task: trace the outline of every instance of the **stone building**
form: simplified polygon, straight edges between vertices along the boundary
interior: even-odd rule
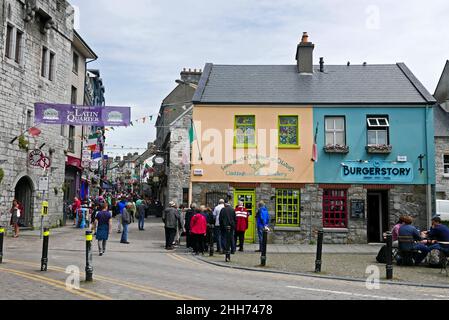
[[[68,139],[66,156],[65,176],[64,201],[71,203],[75,196],[80,197],[82,167],[81,163],[82,159],[83,137],[91,130],[86,126],[61,125],[61,135]],[[89,46],[76,31],[73,32],[72,53],[72,64],[70,90],[70,103],[74,105],[83,105],[85,99],[86,67],[87,63],[95,61],[98,57]]]
[[[403,63],[379,65],[325,65],[323,58],[318,66],[313,64],[314,45],[305,33],[296,51],[296,65],[221,65],[207,64],[194,97],[193,119],[198,138],[192,145],[192,197],[194,202],[214,206],[220,198],[229,197],[235,206],[241,200],[252,214],[246,237],[249,242],[256,241],[255,216],[257,203],[262,200],[266,203],[271,214],[274,231],[271,240],[276,243],[305,243],[314,239],[318,230],[323,229],[327,243],[374,243],[383,241],[383,233],[391,229],[401,214],[409,214],[415,217],[417,226],[427,229],[432,212],[432,188],[435,184],[433,125],[433,108],[435,100]]]
[[[435,126],[435,156],[436,178],[436,200],[449,200],[449,61],[447,61],[436,89],[434,96],[439,104],[435,108],[434,122]]]
[[[190,161],[191,157],[190,138],[190,132],[192,120],[192,105],[191,101],[202,73],[202,70],[184,69],[181,73],[181,79],[176,81],[178,85],[163,101],[156,124],[157,134],[157,138],[155,144],[158,149],[156,153],[156,159],[164,159],[164,164],[154,165],[155,173],[150,182],[155,186],[158,200],[163,204],[167,206],[170,201],[174,201],[179,204],[188,203],[191,192],[190,187]]]
[[[44,125],[38,126],[42,133],[33,139],[26,131],[34,125],[34,102],[59,103],[70,103],[71,93],[72,52],[73,26],[73,9],[66,0],[45,1],[41,0],[34,1],[0,0],[0,11],[0,109],[2,116],[0,120],[0,167],[4,173],[4,177],[0,184],[0,213],[9,212],[12,201],[16,197],[23,205],[25,211],[21,222],[23,226],[39,228],[42,200],[49,200],[49,214],[45,221],[47,225],[53,226],[58,224],[62,218],[63,206],[63,189],[66,158],[64,152],[66,148],[66,139],[61,136],[61,127]],[[38,150],[51,160],[51,165],[45,172],[42,168],[33,166],[29,160],[29,155],[32,150]],[[39,178],[44,176],[49,177],[49,187],[45,195],[39,190]],[[21,139],[13,139],[22,135]]]

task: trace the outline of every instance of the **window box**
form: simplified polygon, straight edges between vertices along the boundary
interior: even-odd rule
[[[327,153],[331,153],[348,154],[349,152],[349,146],[340,145],[336,144],[338,145],[328,145],[324,147],[324,151]]]
[[[366,151],[369,153],[374,154],[388,154],[392,152],[393,146],[389,145],[370,145],[366,147]]]

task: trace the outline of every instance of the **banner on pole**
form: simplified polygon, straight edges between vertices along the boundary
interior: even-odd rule
[[[116,127],[123,126],[129,126],[131,117],[131,107],[87,106],[55,104],[35,103],[35,122],[39,124],[62,125],[68,125],[83,126],[81,125],[105,127],[106,126]]]

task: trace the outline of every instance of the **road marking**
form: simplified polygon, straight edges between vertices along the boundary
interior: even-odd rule
[[[287,288],[296,289],[307,291],[312,291],[316,292],[329,293],[335,294],[352,296],[357,297],[372,298],[386,300],[403,300],[405,299],[390,297],[384,296],[370,295],[360,294],[342,291],[337,291],[322,289],[311,288],[292,286],[287,286]]]
[[[69,289],[64,282],[45,277],[40,276],[32,273],[24,272],[16,270],[4,268],[0,268],[0,271],[6,272],[12,274],[37,282],[41,282],[46,284],[57,288],[62,289],[70,293],[94,300],[113,300],[110,297],[100,294],[94,292],[89,290],[83,289]]]
[[[93,275],[96,280],[107,282],[112,284],[129,288],[134,290],[161,296],[172,299],[177,300],[202,300],[197,297],[179,294],[161,289],[135,284],[117,279],[98,275]],[[41,266],[31,262],[14,260],[5,260],[6,263],[9,263],[34,267],[39,267]],[[53,266],[49,266],[48,269],[53,271],[65,273],[65,269],[60,267]],[[85,276],[85,272],[81,272],[80,275]]]

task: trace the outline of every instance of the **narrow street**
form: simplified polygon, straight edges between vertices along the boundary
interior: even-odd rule
[[[42,243],[37,232],[23,232],[19,239],[6,238],[4,248],[4,261],[0,266],[1,300],[7,300],[11,298],[44,300],[53,299],[76,300],[244,300],[332,300],[339,299],[398,300],[407,299],[444,300],[449,298],[449,289],[427,288],[381,284],[380,290],[367,290],[364,283],[268,273],[255,272],[218,267],[199,261],[182,247],[173,252],[165,252],[163,227],[159,219],[151,218],[147,220],[145,232],[138,232],[136,223],[131,225],[130,234],[130,245],[120,245],[119,234],[114,232],[108,244],[108,249],[105,256],[99,258],[96,242],[93,243],[94,283],[84,283],[85,253],[84,230],[75,229],[70,226],[60,229],[52,230],[50,238],[49,263],[48,272],[40,272],[40,264]],[[67,270],[68,266],[77,266],[81,271],[81,282],[79,291],[66,289]]]

